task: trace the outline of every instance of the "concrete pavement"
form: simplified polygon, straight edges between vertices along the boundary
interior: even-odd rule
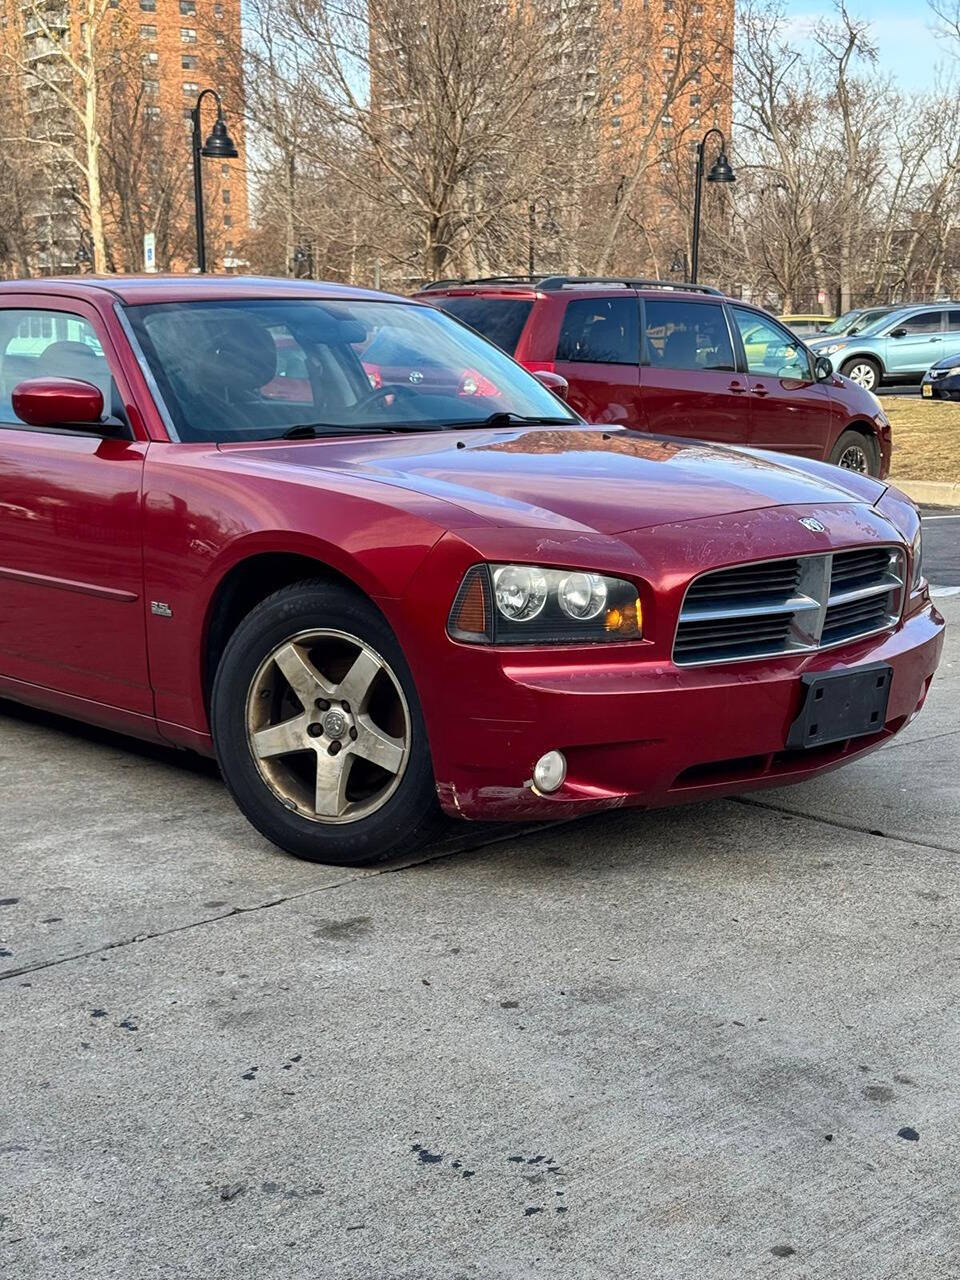
[[[609,815],[389,871],[347,871],[301,864],[271,849],[241,820],[209,767],[35,714],[0,706],[0,785],[4,801],[0,896],[0,1274],[13,1280],[281,1277],[340,1280],[493,1280],[531,1277],[730,1280],[781,1275],[820,1280],[939,1280],[960,1275],[955,1224],[960,1152],[957,910],[960,885],[960,599],[941,601],[955,629],[924,715],[881,753],[812,784],[694,808]]]

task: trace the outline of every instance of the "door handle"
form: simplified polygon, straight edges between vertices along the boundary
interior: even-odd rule
[[[748,390],[743,384],[738,381],[731,381],[728,388],[733,394],[743,394]]]
[[[763,384],[757,384],[753,389],[753,394],[761,397],[765,397],[770,394]]]
[[[943,340],[939,337],[932,337],[928,340],[932,343],[940,342]]]

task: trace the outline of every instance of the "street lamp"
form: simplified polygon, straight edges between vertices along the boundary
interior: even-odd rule
[[[191,112],[194,191],[198,270],[202,273],[206,272],[206,262],[201,164],[201,157],[220,159],[236,159],[239,153],[227,130],[224,119],[221,99],[215,90],[208,88],[201,91]],[[213,96],[217,105],[217,117],[212,130],[205,142],[201,146],[201,104],[207,95]]]
[[[702,186],[704,174],[706,143],[712,134],[716,134],[720,140],[720,149],[716,160],[706,176],[706,180],[711,183],[732,183],[736,181],[736,176],[728,160],[726,153],[726,141],[722,132],[716,128],[710,128],[698,145],[696,170],[692,246],[691,283],[697,283],[698,276]]]

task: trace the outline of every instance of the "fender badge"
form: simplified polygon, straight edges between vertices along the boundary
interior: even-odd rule
[[[798,519],[799,523],[812,532],[823,533],[827,531],[825,525],[817,519],[812,517]]]
[[[150,608],[153,615],[164,618],[173,618],[173,611],[171,607],[168,603],[159,601],[151,601]]]

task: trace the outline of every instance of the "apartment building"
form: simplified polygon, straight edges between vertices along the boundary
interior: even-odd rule
[[[87,190],[83,166],[90,161],[89,139],[72,104],[89,109],[93,89],[101,146],[98,168],[103,188],[104,225],[109,265],[118,270],[141,270],[143,265],[142,232],[157,231],[157,256],[160,269],[188,270],[192,265],[191,111],[201,90],[212,86],[224,95],[230,130],[241,154],[236,161],[203,161],[210,269],[237,267],[250,223],[242,120],[237,105],[240,95],[241,0],[105,0],[30,0],[0,0],[0,67],[6,74],[8,95],[40,173],[32,212],[34,271],[43,274],[91,270],[92,254],[85,203]],[[129,189],[110,187],[116,175],[107,162],[111,142],[115,153],[123,153],[124,131],[129,129],[130,167],[122,176]],[[215,119],[215,106],[208,98],[204,105],[204,137]],[[115,214],[126,202],[128,211],[136,206],[136,218]],[[70,164],[68,150],[80,159],[80,165]],[[96,67],[96,85],[91,84],[90,64]]]

